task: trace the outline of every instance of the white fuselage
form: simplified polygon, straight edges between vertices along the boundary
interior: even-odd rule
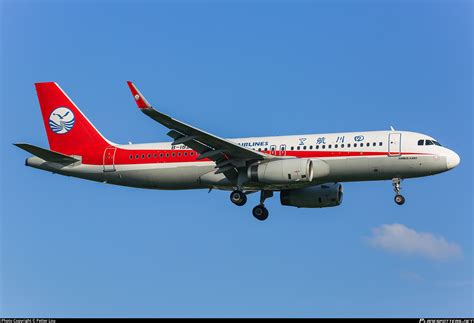
[[[329,172],[322,177],[316,177],[309,185],[333,182],[384,180],[395,178],[408,178],[432,175],[446,171],[456,166],[459,162],[459,156],[454,152],[437,144],[432,137],[418,133],[403,131],[371,131],[363,132],[240,138],[229,140],[247,148],[263,152],[279,158],[297,157],[321,160],[329,165]],[[67,166],[45,161],[38,157],[27,158],[26,165],[70,176],[119,185],[155,189],[181,189],[210,188],[231,189],[235,186],[222,174],[215,174],[215,162],[208,160],[196,160],[197,154],[184,145],[173,146],[169,143],[117,145],[113,144],[97,158],[98,162],[88,162],[83,160]],[[248,189],[284,189],[284,186],[261,185],[249,184]]]

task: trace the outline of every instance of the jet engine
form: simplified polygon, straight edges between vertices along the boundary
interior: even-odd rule
[[[326,184],[302,188],[301,189],[283,190],[280,193],[280,200],[282,205],[309,208],[318,208],[338,206],[342,203],[343,193],[342,185],[338,183],[332,183],[330,184]]]
[[[270,184],[289,184],[299,182],[311,182],[313,178],[313,163],[311,159],[305,159],[296,158],[292,159],[287,159],[275,160],[251,165],[248,169],[248,177],[252,182],[256,182]]]
[[[269,184],[286,184],[310,182],[314,179],[321,179],[329,175],[330,171],[329,165],[326,162],[319,159],[303,159],[296,158],[292,159],[285,159],[275,160],[263,163],[258,163],[251,165],[248,169],[247,174],[250,181]]]

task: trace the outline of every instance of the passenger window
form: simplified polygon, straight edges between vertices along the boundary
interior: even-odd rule
[[[344,144],[341,144],[341,148],[344,148]]]
[[[328,145],[328,149],[331,149],[332,145],[330,145],[332,144]]]
[[[150,158],[151,158],[151,154],[148,154],[147,157]]]
[[[300,146],[297,146],[297,150],[300,150]]]
[[[420,146],[424,145],[424,140],[422,139],[420,140],[418,140],[418,145]]]
[[[354,143],[354,147],[357,147],[357,143]]]
[[[258,148],[258,151],[261,151],[261,148]]]
[[[351,144],[349,142],[347,146],[349,149],[351,146]]]
[[[322,145],[322,149],[325,149],[326,146],[324,145]]]
[[[155,159],[157,156],[156,152],[153,156],[154,156]]]
[[[311,151],[313,148],[312,144],[309,148]]]
[[[184,152],[184,156],[187,156],[187,152]]]
[[[427,140],[425,141],[426,145],[433,145],[433,142],[431,140]]]
[[[175,153],[172,153],[172,157],[175,157]]]
[[[194,154],[194,152],[190,152],[190,156],[193,156]]]
[[[133,155],[129,155],[131,156],[128,158],[133,159]]]
[[[315,149],[316,148],[317,151],[319,149],[319,145],[316,145]]]
[[[303,150],[306,150],[306,146],[305,147],[304,145]]]
[[[142,154],[141,158],[142,157],[143,160],[145,158],[145,154]]]
[[[338,148],[338,144],[335,144],[335,148]]]
[[[375,141],[373,144],[374,148],[376,145]]]
[[[139,157],[138,153],[135,157],[137,160]]]
[[[163,153],[160,153],[159,157],[162,158],[163,157]]]
[[[294,150],[294,147],[292,145],[291,150]]]
[[[384,144],[381,142],[379,142],[379,146],[382,146]]]
[[[166,153],[166,157],[168,158],[169,157],[169,153]]]
[[[178,155],[179,158],[181,156],[181,152],[179,152]]]

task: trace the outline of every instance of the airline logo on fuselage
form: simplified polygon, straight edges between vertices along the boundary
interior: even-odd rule
[[[75,118],[73,112],[69,109],[65,107],[59,107],[54,110],[50,115],[49,120],[49,125],[52,131],[58,134],[64,134],[70,131],[73,127],[75,122]]]
[[[266,146],[268,145],[268,141],[258,141],[256,142],[247,142],[239,143],[240,146],[247,147],[261,147]]]

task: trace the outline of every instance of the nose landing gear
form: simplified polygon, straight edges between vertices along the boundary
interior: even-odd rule
[[[396,193],[396,195],[394,199],[395,203],[399,205],[403,205],[405,202],[405,198],[404,196],[400,194],[401,186],[401,178],[393,178],[392,181],[393,188]]]

